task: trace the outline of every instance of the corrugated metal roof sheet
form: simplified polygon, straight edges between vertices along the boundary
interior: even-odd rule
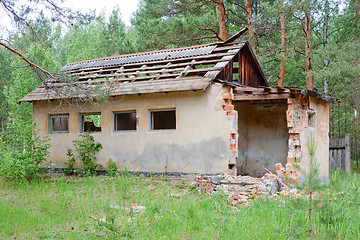
[[[192,48],[176,49],[151,52],[147,52],[142,54],[124,55],[111,58],[102,59],[98,59],[87,61],[69,64],[64,67],[59,71],[69,71],[78,69],[98,67],[102,67],[119,65],[135,63],[147,62],[161,60],[182,58],[196,56],[205,55],[209,54],[215,49],[216,45],[210,46],[201,46]]]

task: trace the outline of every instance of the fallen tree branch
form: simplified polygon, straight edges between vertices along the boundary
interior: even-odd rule
[[[22,54],[16,50],[5,44],[1,42],[0,41],[0,45],[4,47],[10,51],[18,55],[19,56],[27,63],[33,68],[39,70],[45,74],[53,78],[55,77],[49,72],[37,65],[32,62],[28,59]],[[37,74],[39,75],[38,72]]]

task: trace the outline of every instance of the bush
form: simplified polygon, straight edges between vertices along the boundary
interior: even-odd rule
[[[48,148],[50,147],[49,141],[48,137],[38,137],[38,131],[36,128],[36,123],[22,126],[23,135],[19,135],[11,141],[6,141],[0,140],[0,152],[1,156],[0,169],[0,175],[7,179],[16,180],[26,180],[30,181],[39,176],[42,172],[42,164],[46,161],[49,154]]]
[[[96,162],[96,153],[100,151],[102,148],[102,144],[95,141],[94,137],[88,133],[85,133],[78,135],[83,139],[79,140],[75,140],[73,141],[75,150],[76,151],[81,163],[83,173],[86,174],[91,174],[89,175],[95,174],[97,169],[102,167],[103,166],[97,163]],[[68,162],[68,167],[70,166],[72,169],[73,167],[75,163],[75,158],[73,157],[72,150],[70,149],[69,148],[67,154],[69,158],[70,158]]]
[[[116,172],[117,168],[116,163],[110,158],[107,163],[107,172],[110,177],[115,177],[117,174],[117,170]]]
[[[76,161],[73,154],[73,150],[70,148],[68,148],[67,151],[66,155],[68,156],[68,162],[66,163],[67,167],[66,172],[68,174],[74,174],[75,172],[74,166],[76,162]]]

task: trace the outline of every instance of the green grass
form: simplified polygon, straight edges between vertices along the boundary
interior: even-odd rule
[[[243,207],[236,210],[226,203],[226,198],[220,194],[209,197],[198,193],[196,189],[192,189],[183,185],[172,185],[167,182],[160,182],[138,176],[123,175],[117,178],[102,177],[66,178],[62,177],[30,183],[14,183],[0,180],[0,239],[155,239],[308,239],[307,228],[308,198],[279,197],[277,200],[256,198],[249,207]],[[359,239],[360,235],[360,178],[357,174],[351,175],[332,173],[330,183],[322,188],[315,194],[313,216],[313,239]],[[133,215],[124,207],[129,207],[133,203],[147,207],[144,214]],[[96,220],[106,217],[106,223]],[[110,207],[116,205],[124,208],[117,209]]]

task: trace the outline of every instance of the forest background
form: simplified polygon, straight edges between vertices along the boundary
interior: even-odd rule
[[[125,26],[118,8],[114,8],[110,15],[89,13],[84,15],[62,7],[60,2],[45,0],[20,1],[16,0],[0,0],[0,5],[13,18],[14,28],[6,32],[2,32],[0,38],[0,139],[7,148],[21,150],[26,142],[30,142],[32,131],[32,103],[16,103],[47,79],[41,68],[54,75],[67,63],[115,55],[160,49],[195,45],[225,40],[245,27],[249,29],[241,38],[250,42],[271,86],[287,86],[313,89],[318,92],[340,99],[341,103],[331,105],[330,122],[330,137],[343,137],[345,133],[351,134],[353,147],[353,166],[359,168],[360,114],[360,0],[296,0],[292,1],[276,0],[140,0],[137,10],[132,17],[130,26]],[[42,11],[29,8],[28,2],[39,2],[53,11],[50,17]],[[30,64],[9,49],[15,50],[35,65]],[[22,8],[14,8],[20,4]]]

